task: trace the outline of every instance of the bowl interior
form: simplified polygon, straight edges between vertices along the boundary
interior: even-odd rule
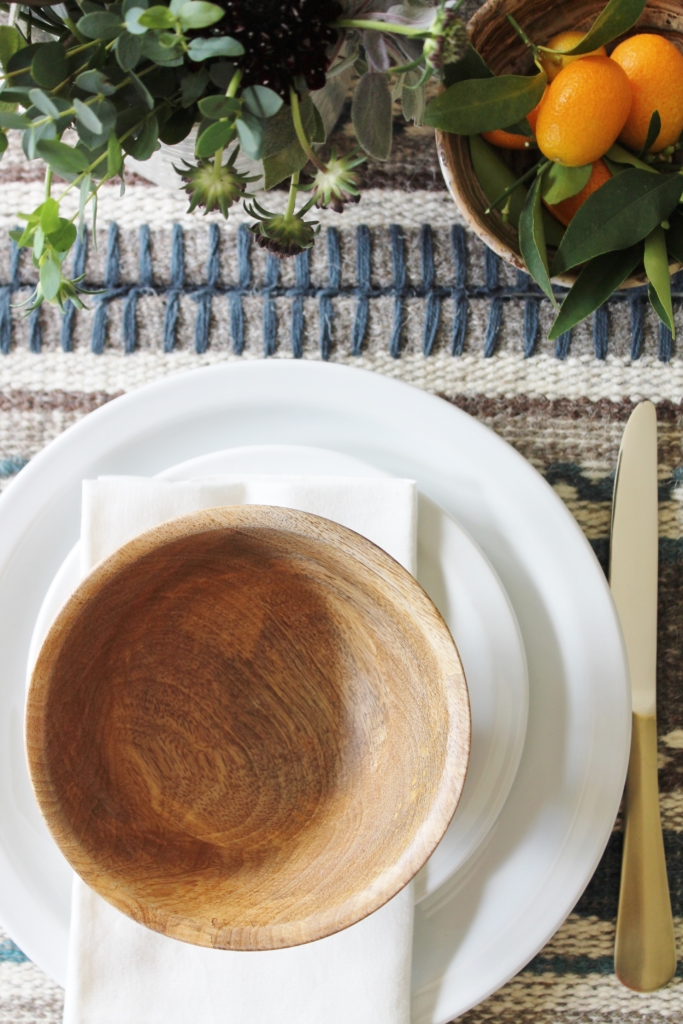
[[[559,32],[567,30],[587,30],[606,5],[603,0],[564,0],[558,3],[549,3],[545,0],[488,0],[469,21],[470,40],[494,74],[532,74],[533,62],[529,51],[507,20],[506,15],[511,14],[533,41],[542,45]],[[486,215],[489,203],[477,179],[471,160],[468,137],[437,132],[437,144],[441,166],[451,194],[469,226],[494,252],[519,269],[526,269],[520,252],[517,229],[504,222],[498,210]],[[683,50],[683,3],[679,0],[650,0],[636,26],[622,37],[645,31],[658,31]],[[622,287],[637,286],[647,282],[643,271],[632,276]],[[556,278],[558,282],[571,286],[576,279],[576,273],[571,272]],[[608,51],[614,48],[618,40],[608,46]],[[677,263],[670,270],[679,268]]]
[[[227,948],[269,948],[313,939],[354,922],[395,894],[421,866],[447,826],[462,787],[469,743],[469,717],[462,669],[446,625],[410,575],[367,540],[317,517],[253,507],[194,514],[141,536],[94,570],[61,613],[41,650],[29,693],[27,735],[30,766],[38,800],[59,846],[84,880],[117,907],[148,926],[188,941]]]

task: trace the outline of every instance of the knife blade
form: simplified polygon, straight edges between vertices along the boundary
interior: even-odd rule
[[[625,831],[615,949],[615,974],[625,986],[644,993],[663,987],[676,971],[676,953],[659,806],[657,767],[656,686],[658,550],[657,425],[655,405],[648,401],[638,404],[627,423],[620,447],[613,499],[610,552],[610,585],[621,623],[630,669],[633,712],[631,748],[625,795]]]

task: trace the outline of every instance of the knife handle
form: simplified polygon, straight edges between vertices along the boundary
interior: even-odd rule
[[[633,713],[632,738],[626,789],[624,846],[616,932],[615,973],[623,984],[636,991],[649,992],[663,987],[673,976],[676,970],[676,950],[659,807],[657,767],[657,730],[655,717]]]

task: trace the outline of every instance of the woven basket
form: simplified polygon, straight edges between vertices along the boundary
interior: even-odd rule
[[[530,53],[507,20],[506,14],[511,14],[534,42],[544,44],[556,34],[565,30],[588,30],[605,5],[605,0],[488,0],[471,19],[468,26],[471,41],[491,70],[497,74],[532,74],[533,62]],[[486,216],[488,201],[475,175],[467,137],[437,131],[436,140],[441,169],[454,201],[471,229],[496,253],[517,268],[525,269],[519,247],[517,230],[504,222],[497,210]],[[643,31],[656,31],[668,38],[683,51],[683,0],[651,0],[630,35]],[[645,273],[638,273],[626,281],[623,287],[634,287],[646,283]],[[569,273],[554,279],[559,283],[570,285],[576,280],[576,273]],[[619,40],[615,40],[607,49],[612,50]],[[673,264],[670,271],[678,269],[679,264]]]

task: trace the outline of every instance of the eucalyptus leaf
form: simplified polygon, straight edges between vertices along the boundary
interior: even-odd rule
[[[521,253],[529,273],[556,307],[557,304],[550,281],[545,237],[542,214],[541,189],[541,177],[537,176],[529,190],[519,221],[519,239]]]
[[[194,125],[195,117],[195,107],[175,110],[160,128],[159,137],[160,141],[168,145],[175,145],[184,140],[190,133]]]
[[[592,173],[592,164],[576,167],[567,167],[563,165],[551,162],[544,172],[542,182],[542,191],[543,199],[550,205],[556,204],[579,193],[586,185]]]
[[[128,33],[136,36],[145,35],[148,27],[140,22],[140,18],[145,12],[145,7],[139,5],[129,8],[125,13],[125,27]]]
[[[386,76],[380,73],[368,72],[358,80],[353,96],[351,115],[356,136],[362,148],[371,156],[380,161],[388,160],[391,152],[393,124],[393,117],[391,93]]]
[[[75,241],[77,236],[77,230],[74,224],[65,218],[60,217],[56,229],[49,234],[49,241],[52,247],[59,253],[66,253],[71,247]]]
[[[56,230],[59,225],[59,205],[54,198],[47,198],[40,207],[40,226],[44,233],[47,235]]]
[[[0,128],[5,129],[21,129],[29,127],[31,123],[29,117],[25,114],[9,112],[0,112]]]
[[[54,172],[68,180],[69,176],[77,175],[88,169],[89,162],[83,153],[57,140],[40,140],[37,144],[37,154],[47,162]]]
[[[121,18],[110,12],[103,11],[86,14],[78,20],[77,27],[80,33],[88,39],[114,40],[125,28]]]
[[[87,106],[83,104],[90,115],[86,124],[81,116],[82,112],[79,106],[77,115],[76,126],[81,142],[91,150],[95,149],[106,144],[107,136],[116,127],[117,115],[116,109],[110,100],[102,99]],[[99,126],[99,130],[95,131],[95,121]]]
[[[211,81],[221,89],[226,91],[236,71],[236,66],[233,62],[221,61],[222,62],[213,63],[207,71]],[[206,73],[203,69],[200,73]]]
[[[244,47],[236,40],[227,36],[222,37],[204,38],[200,37],[192,39],[189,45],[187,54],[190,59],[196,62],[201,62],[216,56],[238,57],[244,54]]]
[[[209,74],[206,69],[202,69],[195,73],[189,72],[183,76],[180,84],[181,88],[181,101],[182,107],[189,107],[196,103],[203,95],[209,82]]]
[[[29,98],[30,88],[10,86],[3,88],[0,92],[0,104],[3,104],[0,109],[9,109],[11,104],[14,108],[18,103],[27,108],[30,103]]]
[[[648,153],[656,141],[661,131],[661,119],[658,111],[656,109],[652,114],[650,121],[646,138],[639,154],[641,160]]]
[[[134,9],[141,10],[147,9],[149,6],[148,0],[123,0],[121,8],[121,13],[124,20],[129,12]],[[173,4],[171,4],[171,9],[173,9]]]
[[[139,77],[133,72],[133,71],[129,71],[129,75],[134,88],[137,93],[149,109],[151,111],[154,107],[154,101],[152,95]]]
[[[630,168],[621,174],[605,183],[583,203],[570,223],[553,263],[552,274],[557,275],[602,253],[630,247],[644,238],[673,212],[679,201],[683,190],[683,178],[678,174],[652,174],[636,168]]]
[[[261,159],[263,151],[264,129],[260,120],[245,110],[235,124],[241,146],[246,155],[256,160]]]
[[[52,89],[64,81],[68,74],[68,62],[64,48],[60,43],[54,42],[42,43],[40,47],[33,58],[31,64],[31,75],[36,83],[45,88]]]
[[[127,71],[133,70],[140,61],[142,54],[142,43],[139,35],[126,31],[117,38],[114,49],[115,55],[118,63],[122,70]]]
[[[227,121],[218,121],[207,128],[198,136],[195,151],[196,158],[203,158],[212,157],[218,149],[228,144],[234,136],[235,132],[233,124]]]
[[[39,259],[44,250],[45,244],[45,236],[43,231],[38,227],[35,232],[33,243],[33,261],[35,266],[35,261]],[[29,239],[24,240],[23,238],[18,242],[19,246],[28,243]]]
[[[33,124],[30,129],[24,131],[22,138],[22,147],[26,156],[30,160],[35,159],[37,152],[36,145],[41,140],[52,140],[56,138],[56,130],[54,121],[50,121],[33,127]]]
[[[74,85],[86,92],[93,94],[111,95],[116,91],[114,86],[99,69],[91,69],[83,72],[76,77],[74,81]],[[120,39],[125,38],[123,35]]]
[[[254,116],[265,119],[273,116],[279,111],[283,104],[282,98],[273,90],[261,85],[253,85],[244,89],[242,93],[242,99],[247,108]]]
[[[30,102],[39,110],[44,114],[55,119],[59,118],[59,111],[52,100],[46,93],[39,89],[32,89],[29,93]]]
[[[458,82],[472,79],[493,78],[493,72],[489,69],[480,55],[472,45],[468,43],[461,59],[456,62],[446,64],[443,70],[444,78],[444,84],[448,87]]]
[[[574,55],[586,54],[612,41],[635,25],[645,8],[647,0],[610,0],[592,25],[590,30],[578,44],[568,51],[558,51]]]
[[[36,83],[31,74],[31,65],[34,57],[39,50],[42,44],[30,44],[14,53],[9,59],[7,65],[7,72],[12,75],[11,82],[14,87],[20,87],[25,86],[30,88]]]
[[[107,151],[107,177],[111,178],[120,173],[123,167],[123,157],[120,143],[115,134],[111,133],[108,138]]]
[[[40,283],[43,296],[46,300],[51,301],[57,296],[61,282],[61,265],[58,258],[50,256],[41,263],[40,270]]]
[[[102,134],[104,126],[92,108],[77,98],[73,98],[73,105],[76,112],[77,125],[82,125],[89,131],[97,136]]]
[[[241,105],[240,101],[234,98],[221,95],[211,95],[200,100],[198,105],[203,116],[216,120],[222,118],[233,117],[241,111]]]
[[[159,5],[155,5],[142,12],[137,18],[137,24],[148,29],[167,29],[172,28],[175,24],[175,17],[167,6]]]
[[[605,253],[589,261],[581,271],[576,281],[562,303],[560,311],[548,335],[549,340],[554,340],[596,310],[618,289],[641,262],[644,245],[640,242],[633,246],[619,251]]]
[[[475,79],[458,82],[431,100],[425,108],[424,124],[452,133],[468,135],[477,134],[503,128],[524,118],[539,102],[544,92],[547,81],[545,72],[532,76],[505,75],[491,78]]]
[[[655,292],[659,302],[659,308],[655,307],[661,319],[669,328],[675,338],[675,327],[671,293],[671,287],[665,231],[661,226],[657,226],[645,239],[643,260],[645,269],[651,288]]]
[[[165,47],[160,44],[153,33],[149,33],[141,38],[142,52],[142,56],[147,58],[160,67],[164,68],[181,67],[184,63],[184,57],[182,49],[178,46],[171,48]]]
[[[4,70],[7,70],[7,66],[11,57],[19,50],[26,46],[25,40],[15,27],[7,25],[0,25],[0,64]]]
[[[189,0],[179,8],[177,16],[183,29],[197,30],[211,26],[222,19],[226,12],[218,5],[201,0]]]
[[[156,115],[152,115],[147,118],[138,135],[134,140],[129,138],[123,144],[126,151],[135,159],[141,161],[145,161],[151,157],[158,147],[159,127]]]

